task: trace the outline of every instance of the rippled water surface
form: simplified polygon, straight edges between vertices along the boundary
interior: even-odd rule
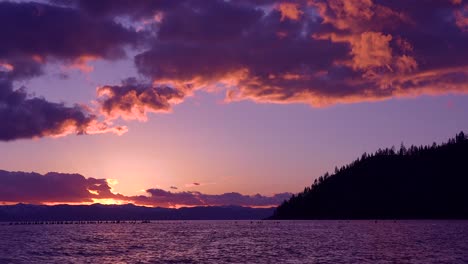
[[[0,263],[238,263],[468,263],[468,221],[296,221],[271,222],[267,221],[163,221],[146,224],[94,224],[72,225],[0,225]]]

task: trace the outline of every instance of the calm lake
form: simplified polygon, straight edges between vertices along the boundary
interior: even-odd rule
[[[0,263],[200,263],[398,263],[468,263],[468,221],[291,221],[155,221],[148,224],[94,224],[72,225],[0,225]]]

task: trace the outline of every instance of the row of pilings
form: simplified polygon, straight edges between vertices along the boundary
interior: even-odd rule
[[[23,221],[11,222],[7,225],[75,225],[94,224],[145,224],[150,223],[152,222],[148,220],[136,221],[126,221],[117,220],[113,221]]]

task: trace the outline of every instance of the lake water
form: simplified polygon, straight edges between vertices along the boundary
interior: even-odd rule
[[[437,263],[468,263],[468,221],[284,221],[160,221],[147,224],[94,224],[72,225],[0,225],[0,263],[239,263]]]

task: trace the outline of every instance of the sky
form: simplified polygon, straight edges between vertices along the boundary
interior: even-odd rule
[[[35,2],[19,1],[0,1],[0,180],[0,203],[134,203],[143,205],[172,207],[210,205],[273,206],[311,184],[314,179],[352,161],[363,153],[391,146],[441,143],[468,127],[468,4],[461,0],[360,0],[356,1],[334,0],[283,1],[267,0],[150,0],[131,1],[121,0],[44,0]]]

